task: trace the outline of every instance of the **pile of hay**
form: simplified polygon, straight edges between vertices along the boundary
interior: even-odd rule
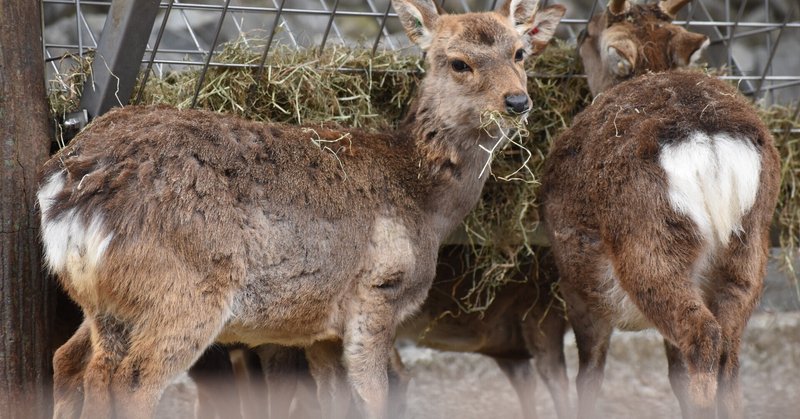
[[[331,46],[320,56],[317,51],[275,47],[269,54],[268,64],[257,81],[255,69],[238,67],[216,67],[208,70],[196,107],[240,115],[255,120],[303,124],[324,122],[373,130],[382,130],[396,125],[405,112],[423,71],[421,57],[391,52],[379,52],[373,57],[368,50]],[[506,283],[523,258],[535,257],[534,246],[546,243],[537,228],[539,224],[536,195],[542,163],[552,141],[591,100],[574,47],[556,41],[542,55],[528,61],[529,91],[534,107],[521,131],[528,133],[527,137],[519,136],[496,154],[483,198],[464,223],[464,230],[453,237],[451,241],[470,244],[472,265],[483,272],[483,276],[473,278],[473,288],[459,303],[467,311],[481,311],[491,303],[496,290]],[[784,131],[776,135],[784,161],[784,182],[776,218],[781,231],[781,244],[788,249],[797,249],[800,238],[800,134],[792,134],[789,128],[800,128],[797,115],[784,108],[773,107],[762,111],[762,115],[770,126]],[[200,70],[175,72],[163,78],[149,77],[145,88],[141,104],[168,104],[183,108],[190,107]],[[50,103],[55,118],[78,107],[81,85],[88,76],[88,64],[84,62],[62,80],[51,84]],[[263,45],[260,41],[251,39],[229,43],[214,58],[217,62],[258,64]],[[489,116],[487,124],[497,122]]]
[[[800,298],[800,283],[797,270],[800,266],[795,266],[794,261],[800,251],[800,100],[794,107],[774,106],[759,109],[761,118],[770,126],[781,158],[781,187],[775,215],[775,225],[778,230],[777,234],[780,246],[783,250],[782,255],[783,266],[794,279],[798,298]]]

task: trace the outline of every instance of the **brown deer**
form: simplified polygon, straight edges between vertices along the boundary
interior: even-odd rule
[[[771,135],[750,104],[726,83],[702,73],[674,69],[688,63],[706,41],[701,35],[688,34],[670,22],[686,0],[669,0],[646,6],[632,5],[625,0],[613,0],[604,14],[592,19],[580,50],[596,101],[576,117],[572,127],[556,140],[547,159],[542,182],[543,211],[561,280],[560,284],[580,354],[577,381],[579,417],[592,417],[601,382],[612,329],[633,330],[656,328],[664,337],[669,367],[669,379],[685,418],[742,417],[738,356],[742,332],[761,293],[769,244],[768,234],[779,187],[779,160]]]
[[[474,275],[481,277],[482,270],[475,270],[465,258],[469,251],[462,246],[451,245],[443,248],[439,254],[436,278],[420,311],[398,327],[397,338],[422,346],[446,351],[478,353],[491,357],[510,381],[518,397],[524,418],[531,419],[538,417],[534,396],[537,380],[532,367],[532,360],[551,394],[558,418],[568,418],[571,412],[563,347],[563,338],[566,328],[566,318],[560,302],[554,297],[552,289],[557,277],[550,252],[543,248],[537,250],[538,257],[527,259],[515,271],[509,283],[499,288],[493,302],[485,311],[466,313],[457,302],[469,292]],[[297,368],[298,359],[305,355],[295,348],[271,346],[257,348],[267,380],[268,406],[270,417],[289,417],[289,408],[298,384],[307,374],[302,368]],[[398,355],[392,363],[394,408],[397,413],[405,411],[405,392],[409,378]],[[199,388],[214,388],[218,381],[226,379],[221,375],[215,380],[197,381]],[[297,397],[299,404],[313,404],[313,402]],[[218,391],[206,391],[210,395],[221,395]]]
[[[561,5],[539,9],[537,0],[510,0],[500,12],[443,15],[430,0],[393,0],[393,4],[409,37],[427,52],[427,73],[406,121],[397,132],[385,134],[256,123],[212,112],[158,107],[126,107],[100,117],[42,167],[39,199],[46,264],[84,312],[85,322],[55,356],[55,416],[108,417],[149,417],[169,380],[190,366],[213,342],[238,342],[253,346],[268,343],[305,347],[324,413],[340,416],[352,391],[366,417],[387,416],[387,372],[396,326],[420,307],[433,279],[439,245],[479,199],[486,176],[479,175],[487,157],[481,146],[491,148],[499,134],[480,129],[480,115],[489,110],[521,115],[530,109],[523,59],[545,48],[565,10]]]
[[[525,260],[515,271],[509,283],[499,288],[493,302],[483,312],[463,313],[457,301],[468,293],[472,283],[470,262],[464,259],[465,250],[458,246],[448,246],[440,252],[436,278],[427,298],[419,313],[398,328],[398,338],[408,339],[422,346],[446,351],[479,353],[491,357],[510,381],[518,397],[524,419],[538,418],[534,394],[537,380],[532,367],[531,360],[550,393],[558,417],[563,419],[571,415],[563,342],[567,321],[561,304],[551,288],[558,279],[550,252],[543,248],[537,250],[538,257]],[[475,273],[479,278],[483,271],[479,270]]]

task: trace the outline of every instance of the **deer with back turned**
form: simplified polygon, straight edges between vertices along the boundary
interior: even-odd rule
[[[150,417],[165,386],[214,342],[238,342],[253,346],[269,343],[305,347],[323,411],[332,416],[343,416],[351,391],[365,417],[386,417],[388,371],[396,326],[420,307],[433,279],[439,245],[479,199],[486,176],[481,170],[498,133],[480,129],[480,115],[489,110],[520,117],[529,110],[524,59],[544,49],[564,11],[563,6],[538,7],[538,0],[510,0],[500,12],[445,15],[429,0],[393,0],[393,4],[409,37],[426,52],[427,72],[405,121],[395,133],[378,134],[359,131],[256,123],[211,112],[160,107],[130,107],[112,111],[92,122],[77,138],[42,167],[39,199],[46,264],[84,313],[84,324],[55,354],[55,416],[60,417]]]
[[[750,104],[729,84],[699,72],[678,69],[694,61],[708,41],[704,35],[692,34],[670,22],[687,0],[667,0],[649,5],[632,5],[626,0],[611,0],[606,12],[592,19],[578,46],[595,100],[554,143],[546,161],[542,184],[544,217],[561,279],[560,285],[577,342],[580,363],[577,381],[579,418],[593,417],[612,330],[657,329],[664,338],[671,384],[685,418],[742,418],[738,357],[742,332],[761,293],[769,246],[769,231],[780,181],[778,156],[771,135]]]

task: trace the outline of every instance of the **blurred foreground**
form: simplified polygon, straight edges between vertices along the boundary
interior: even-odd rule
[[[800,313],[796,291],[785,279],[772,277],[767,283],[764,298],[758,312],[751,318],[744,337],[741,358],[741,374],[746,418],[800,418]],[[441,352],[425,348],[406,346],[400,352],[411,378],[408,393],[407,419],[462,418],[466,419],[503,418],[516,419],[521,417],[518,400],[509,382],[490,358],[479,355]],[[602,393],[598,405],[598,417],[611,418],[676,418],[681,416],[677,401],[671,391],[667,375],[667,365],[661,337],[656,331],[637,333],[618,332],[613,335]],[[160,418],[193,417],[196,389],[189,377],[183,376],[165,394],[159,413]],[[574,377],[577,371],[577,351],[573,335],[570,331],[565,338],[568,372],[571,382],[571,402],[575,403]],[[544,419],[555,418],[554,408],[547,389],[540,381],[535,396],[540,417]]]

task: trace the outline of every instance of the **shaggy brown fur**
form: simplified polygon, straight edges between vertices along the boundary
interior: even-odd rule
[[[385,417],[389,366],[395,327],[420,306],[433,279],[438,246],[478,200],[485,178],[478,175],[495,137],[478,127],[482,112],[509,110],[509,98],[526,94],[525,73],[518,51],[531,50],[533,43],[549,39],[565,10],[560,5],[538,10],[535,0],[524,0],[511,16],[494,13],[439,16],[432,2],[419,0],[393,1],[410,37],[428,51],[428,73],[407,123],[396,133],[381,135],[349,130],[260,124],[204,111],[183,111],[160,107],[129,107],[111,112],[95,121],[43,167],[39,197],[47,262],[71,297],[82,307],[86,320],[73,338],[56,353],[56,417],[149,417],[167,382],[186,368],[214,341],[258,345],[273,343],[305,347],[323,411],[338,417],[351,388],[366,416]],[[468,63],[468,72],[453,64],[455,60]]]
[[[738,375],[738,355],[742,331],[761,293],[769,247],[768,235],[779,186],[779,162],[773,139],[748,102],[729,84],[699,73],[675,70],[640,75],[599,94],[594,103],[575,119],[573,126],[556,140],[547,159],[543,177],[544,216],[561,278],[561,290],[568,305],[568,315],[576,336],[580,361],[578,377],[579,417],[592,417],[602,378],[610,336],[614,327],[633,330],[654,326],[664,337],[668,357],[670,382],[679,401],[684,418],[741,417],[741,392]],[[712,223],[723,214],[732,214],[729,227],[722,229],[699,222],[706,213]],[[607,68],[587,66],[590,79]],[[675,157],[675,150],[693,150]],[[586,43],[580,53],[586,61]],[[691,207],[700,202],[707,207]]]

